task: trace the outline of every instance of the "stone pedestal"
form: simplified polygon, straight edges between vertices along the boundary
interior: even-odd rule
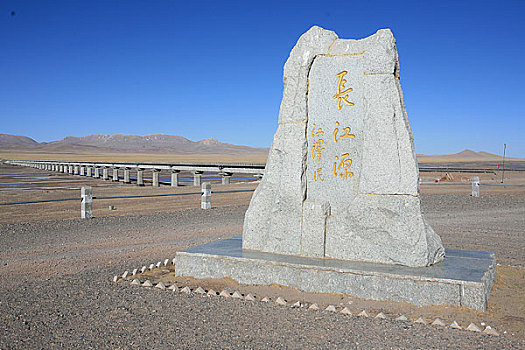
[[[314,258],[267,253],[241,249],[242,244],[240,236],[232,239],[217,241],[176,253],[175,264],[175,273],[176,277],[215,278],[231,278],[241,284],[258,285],[274,284],[291,287],[309,292],[345,294],[367,299],[406,302],[419,306],[432,305],[443,305],[460,306],[482,311],[486,311],[489,294],[496,277],[496,265],[493,253],[447,249],[445,260],[430,267],[414,268],[403,266],[371,263],[334,259]]]

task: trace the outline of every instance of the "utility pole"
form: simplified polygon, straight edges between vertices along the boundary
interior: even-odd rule
[[[504,151],[503,155],[502,170],[502,176],[501,183],[504,183],[504,179],[505,163],[506,147],[506,143],[504,143]]]

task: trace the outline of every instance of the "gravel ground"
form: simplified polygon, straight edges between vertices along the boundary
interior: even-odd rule
[[[0,349],[103,348],[121,349],[134,348],[361,348],[521,348],[524,340],[509,336],[496,337],[417,324],[346,316],[332,313],[286,308],[272,304],[243,302],[219,298],[194,297],[111,282],[111,277],[131,268],[173,256],[175,251],[206,242],[241,234],[245,206],[229,206],[206,211],[188,210],[150,215],[96,218],[87,222],[79,219],[20,224],[5,224],[0,226],[0,315]],[[523,266],[525,262],[524,222],[525,197],[488,196],[475,199],[467,196],[430,194],[422,196],[428,220],[442,237],[446,247],[495,251],[500,263]]]

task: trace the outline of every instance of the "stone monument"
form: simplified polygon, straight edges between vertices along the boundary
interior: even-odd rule
[[[419,195],[419,171],[399,80],[399,64],[395,40],[390,30],[384,29],[363,40],[339,39],[334,32],[314,26],[299,39],[284,67],[284,89],[278,126],[269,155],[263,179],[256,190],[246,213],[242,238],[219,241],[176,253],[175,275],[202,278],[230,277],[242,284],[280,284],[308,291],[349,294],[370,299],[404,301],[418,305],[449,304],[485,310],[488,296],[495,277],[495,259],[492,253],[453,250],[445,251],[439,237],[424,220]]]
[[[412,136],[406,113],[399,81],[399,62],[394,38],[390,30],[384,29],[363,40],[350,40],[338,39],[335,33],[318,27],[314,27],[301,37],[292,51],[284,69],[284,91],[279,118],[279,124],[268,159],[265,175],[254,195],[244,221],[243,248],[273,253],[365,261],[412,266],[429,266],[444,259],[444,251],[440,238],[425,221],[422,215],[419,194],[419,174]]]

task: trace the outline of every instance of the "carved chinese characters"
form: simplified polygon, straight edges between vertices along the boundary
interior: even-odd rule
[[[359,56],[339,57],[319,56],[314,61],[309,77],[308,102],[308,149],[309,153],[307,171],[308,192],[307,199],[329,203],[333,212],[348,205],[348,199],[356,194],[357,189],[354,177],[359,168],[357,159],[359,155],[360,137],[358,132],[363,120],[359,115],[362,108],[362,92],[359,87],[363,74]]]

